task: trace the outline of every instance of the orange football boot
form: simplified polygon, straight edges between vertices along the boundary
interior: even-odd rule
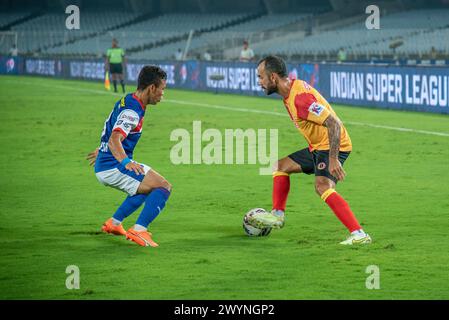
[[[157,243],[153,241],[151,232],[145,231],[137,231],[132,228],[131,228],[127,231],[126,235],[126,239],[134,242],[142,246],[147,246],[156,247],[160,246]]]
[[[112,223],[112,218],[110,218],[103,224],[102,229],[104,232],[116,235],[126,235],[126,232],[121,224],[117,226]]]

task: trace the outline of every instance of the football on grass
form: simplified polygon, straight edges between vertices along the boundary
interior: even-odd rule
[[[251,224],[250,222],[251,218],[255,215],[267,213],[266,209],[260,208],[255,208],[250,210],[250,211],[246,213],[243,219],[243,228],[245,232],[248,236],[254,236],[252,237],[261,236],[265,236],[269,235],[272,229],[271,227],[263,228],[258,228]]]

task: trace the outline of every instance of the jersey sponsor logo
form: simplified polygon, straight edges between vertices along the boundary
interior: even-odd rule
[[[130,122],[134,124],[137,124],[139,120],[139,117],[137,113],[132,110],[126,110],[119,114],[118,120],[121,120],[125,122]]]
[[[132,125],[128,122],[124,122],[123,120],[118,120],[116,123],[115,127],[113,128],[122,127],[130,130]]]
[[[113,128],[114,131],[117,127],[118,128],[122,129],[124,133],[129,134],[131,130],[135,129],[139,124],[141,122],[139,117],[137,113],[134,111],[129,109],[125,109],[118,115],[117,120]]]
[[[122,99],[121,97],[120,103],[120,107],[124,107],[125,105],[125,97],[123,97]]]
[[[132,115],[124,114],[122,114],[117,123],[117,125],[119,121],[124,122],[129,122],[133,123],[137,122],[139,118]]]
[[[130,132],[132,133],[140,133],[142,130],[142,128],[144,117],[142,117],[139,122],[137,126]]]
[[[320,105],[315,102],[311,104],[308,110],[312,113],[316,115],[316,116],[320,116],[324,109],[324,106]]]

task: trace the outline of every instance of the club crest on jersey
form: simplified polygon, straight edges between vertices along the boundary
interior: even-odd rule
[[[325,162],[320,162],[317,166],[318,170],[323,170],[327,167],[326,166]]]
[[[316,115],[316,116],[320,116],[324,109],[324,106],[320,105],[315,102],[311,104],[308,110],[312,113]]]

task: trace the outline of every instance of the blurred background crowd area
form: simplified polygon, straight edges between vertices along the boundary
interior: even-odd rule
[[[380,9],[379,29],[367,29],[366,22],[373,13],[365,10],[372,2],[346,0],[325,0],[303,1],[281,0],[163,0],[137,0],[59,1],[3,0],[0,5],[0,54],[40,57],[103,58],[113,39],[125,50],[127,60],[176,60],[255,61],[266,54],[275,54],[289,60],[324,62],[406,60],[410,61],[427,59],[446,61],[449,56],[449,0],[414,1],[410,0],[390,0],[373,3]],[[79,29],[68,29],[65,22],[71,14],[65,12],[68,5],[76,5],[79,9]]]

